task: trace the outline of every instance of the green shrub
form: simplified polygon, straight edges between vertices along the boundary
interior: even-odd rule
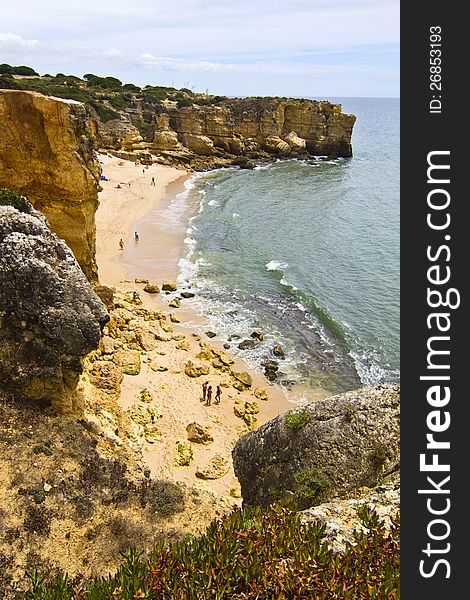
[[[326,526],[317,522],[302,523],[299,513],[272,505],[269,509],[252,508],[237,510],[210,525],[203,536],[189,537],[172,544],[161,542],[157,544],[148,559],[144,560],[141,552],[133,548],[122,553],[124,562],[114,575],[87,580],[80,576],[74,579],[62,574],[47,583],[34,569],[29,573],[30,589],[20,596],[29,600],[54,600],[85,597],[89,600],[147,598],[157,599],[194,600],[212,599],[216,600],[267,599],[338,599],[353,600],[370,598],[390,600],[399,598],[399,518],[393,519],[391,531],[386,531],[382,522],[364,511],[368,530],[355,533],[354,544],[347,544],[343,552],[334,553],[324,542]]]
[[[185,97],[181,97],[177,99],[177,107],[179,108],[192,106],[193,102],[191,99]]]
[[[313,467],[308,467],[298,471],[294,474],[295,484],[294,493],[294,497],[297,508],[301,510],[317,504],[323,501],[327,494],[330,486],[328,480],[323,476]]]
[[[7,74],[11,74],[27,76],[40,76],[35,70],[30,67],[22,65],[23,66],[12,66],[5,63],[0,64],[0,74],[6,73]]]
[[[95,100],[92,100],[87,103],[93,107],[101,121],[105,123],[110,120],[119,118],[119,114],[114,110]]]
[[[0,191],[0,206],[12,206],[21,212],[27,213],[31,213],[31,205],[27,199],[23,196],[16,192],[6,188],[2,188]]]
[[[120,95],[114,95],[116,96],[111,96],[109,99],[109,103],[116,109],[123,109],[126,107],[127,103],[126,99],[124,96]]]

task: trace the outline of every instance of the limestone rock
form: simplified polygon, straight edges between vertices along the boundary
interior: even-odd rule
[[[72,251],[89,280],[97,283],[97,269],[95,255],[95,214],[98,204],[100,166],[95,154],[91,126],[84,107],[81,103],[47,96],[33,92],[1,89],[0,94],[0,187],[8,187],[27,197],[35,207],[45,215],[53,232],[65,241]]]
[[[89,375],[90,382],[96,387],[110,393],[118,393],[120,389],[120,385],[122,381],[123,377],[122,371],[110,360],[104,360],[100,361],[96,361],[92,363]]]
[[[25,397],[49,399],[64,410],[71,410],[76,399],[75,389],[82,369],[82,357],[98,346],[102,330],[108,321],[109,316],[102,302],[94,292],[73,255],[65,243],[52,233],[45,217],[24,200],[24,213],[10,206],[0,206],[0,386],[6,391],[19,390]]]
[[[116,345],[116,341],[112,338],[108,336],[105,335],[101,338],[100,343],[100,348],[102,355],[111,354],[115,351]]]
[[[173,298],[169,303],[169,307],[174,308],[179,308],[180,306],[180,299],[176,297],[177,298]]]
[[[352,156],[351,137],[355,119],[354,115],[342,114],[341,105],[325,101],[272,98],[233,98],[214,105],[194,105],[178,108],[173,103],[159,104],[155,109],[155,126],[152,140],[143,143],[138,141],[138,131],[130,122],[130,117],[135,118],[134,114],[122,115],[121,121],[112,120],[105,124],[97,121],[98,137],[102,146],[113,148],[119,145],[130,150],[129,159],[136,148],[146,146],[152,152],[160,152],[160,160],[204,169],[236,164],[243,168],[253,166],[253,159],[269,160],[274,156],[305,155]]]
[[[232,386],[241,391],[243,391],[248,388],[252,386],[252,378],[250,374],[246,372],[238,372],[232,371],[232,376],[234,377],[235,381]]]
[[[238,401],[235,401],[234,406],[234,414],[238,417],[244,420],[247,425],[250,426],[255,424],[258,419],[254,416],[259,413],[259,405],[255,402],[251,402],[247,401],[243,404]]]
[[[312,507],[299,513],[303,523],[320,521],[326,528],[325,539],[329,547],[335,552],[344,552],[347,543],[355,544],[354,533],[365,529],[361,523],[358,512],[362,507],[366,507],[375,512],[383,523],[386,529],[390,529],[392,517],[396,515],[400,507],[400,486],[399,477],[393,475],[374,488],[361,488],[353,498],[343,499],[336,498],[330,502]]]
[[[146,388],[144,388],[139,392],[139,396],[138,396],[140,401],[145,403],[149,403],[153,401],[153,396],[151,392]]]
[[[187,425],[186,431],[187,429],[188,440],[193,441],[191,442],[207,445],[213,442],[213,437],[210,432],[208,427],[194,422]]]
[[[141,367],[140,355],[138,351],[120,351],[114,355],[114,361],[118,366],[122,367],[122,373],[129,375],[139,375]]]
[[[256,387],[253,393],[256,398],[260,400],[266,401],[268,400],[268,396],[266,390],[262,388],[258,387]]]
[[[169,129],[161,131],[155,131],[153,139],[153,148],[158,151],[167,150],[173,150],[178,149],[183,147],[179,142],[177,133]]]
[[[264,141],[264,145],[268,151],[280,154],[281,155],[287,155],[290,153],[291,149],[290,145],[278,136],[268,136]]]
[[[204,375],[208,375],[210,370],[208,365],[196,364],[191,361],[187,361],[185,368],[185,373],[187,376],[195,378]]]
[[[379,479],[399,469],[399,386],[377,386],[357,390],[333,397],[327,398],[283,414],[240,438],[233,450],[233,460],[235,472],[240,482],[245,503],[265,506],[281,497],[292,494],[299,508],[306,508],[337,495],[347,493],[361,486],[374,486]]]
[[[144,291],[148,293],[155,294],[160,292],[160,290],[156,284],[147,283],[143,289]]]
[[[164,281],[161,287],[162,291],[175,291],[177,290],[177,286],[176,283],[172,282]]]
[[[161,410],[157,405],[153,404],[142,404],[136,403],[131,406],[127,411],[131,419],[136,423],[145,427],[152,424],[156,424],[162,416]]]
[[[228,472],[229,468],[229,461],[219,454],[216,454],[212,459],[208,465],[202,468],[198,468],[196,471],[196,477],[207,480],[213,480],[218,479],[222,477]]]
[[[214,149],[214,145],[211,139],[207,136],[188,133],[185,133],[178,136],[183,145],[196,154],[203,155],[208,155],[212,154]]]
[[[232,358],[221,352],[218,358],[221,363],[225,366],[229,366],[233,364],[234,364],[234,360]]]
[[[244,340],[238,344],[238,348],[243,350],[256,348],[255,347],[255,341],[252,339],[248,339]]]
[[[301,138],[293,131],[290,132],[290,133],[286,135],[284,139],[289,145],[292,149],[305,149],[306,147],[306,140],[302,138]]]
[[[174,313],[170,313],[169,318],[170,316],[170,321],[174,323],[180,323],[181,321],[179,317],[175,314]]]
[[[176,466],[189,466],[193,460],[194,456],[193,453],[192,444],[187,440],[179,440],[176,442],[175,453],[175,462]]]

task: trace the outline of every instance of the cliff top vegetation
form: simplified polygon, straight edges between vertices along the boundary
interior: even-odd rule
[[[89,73],[80,78],[76,76],[59,73],[55,75],[45,74],[40,76],[32,67],[3,64],[0,67],[0,89],[10,89],[34,91],[47,95],[83,102],[87,108],[94,109],[102,122],[120,118],[118,111],[123,110],[131,113],[140,110],[158,113],[162,111],[165,105],[180,108],[191,106],[222,106],[227,104],[239,111],[249,110],[253,108],[248,98],[238,99],[195,92],[187,88],[178,89],[173,87],[148,85],[141,87],[131,83],[122,83],[118,78],[111,76],[104,77]],[[257,98],[257,110],[272,109],[273,98]]]

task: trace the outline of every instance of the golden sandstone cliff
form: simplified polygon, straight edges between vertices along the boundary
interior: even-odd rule
[[[240,158],[248,160],[271,160],[275,157],[286,158],[306,158],[316,155],[347,157],[352,155],[351,137],[356,116],[342,113],[341,105],[325,101],[286,99],[280,98],[245,98],[241,99],[228,99],[217,105],[193,105],[180,107],[171,102],[162,103],[150,111],[145,105],[136,101],[132,107],[120,113],[120,119],[112,119],[104,123],[97,120],[96,136],[102,147],[128,153],[127,158],[137,157],[144,152],[158,155],[169,163],[180,163],[197,168],[210,168],[232,164],[242,164]],[[145,131],[135,125],[145,123]]]
[[[100,167],[93,149],[93,141],[88,128],[88,119],[84,106],[79,102],[48,97],[38,93],[13,90],[0,90],[0,188],[7,187],[27,197],[36,209],[45,215],[53,231],[66,242],[73,252],[88,279],[93,282],[97,282],[97,271],[95,255],[95,222],[94,217],[98,204],[98,196]]]

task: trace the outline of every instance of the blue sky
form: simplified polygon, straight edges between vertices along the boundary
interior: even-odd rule
[[[42,74],[59,72],[81,76],[86,73],[118,76],[122,81],[145,85],[171,85],[226,95],[272,95],[310,97],[370,96],[399,97],[399,0],[212,0],[83,0],[71,3],[64,0],[22,0],[21,3],[4,3],[0,25],[0,61],[16,65],[25,64],[33,67]]]

